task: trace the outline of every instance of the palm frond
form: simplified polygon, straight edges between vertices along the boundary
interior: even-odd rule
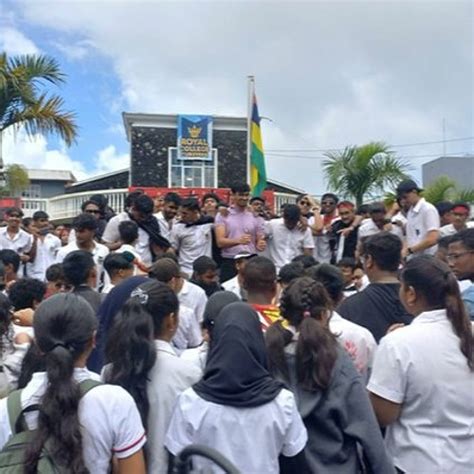
[[[455,200],[472,204],[474,203],[474,189],[470,188],[472,189],[462,189],[457,192]]]
[[[447,201],[451,200],[454,196],[456,192],[456,182],[447,176],[440,176],[435,180],[425,187],[423,195],[427,201],[433,204],[443,201]]]
[[[62,109],[63,103],[63,99],[58,96],[47,98],[43,95],[38,99],[36,104],[30,106],[19,112],[7,126],[15,125],[19,126],[23,125],[27,133],[31,136],[40,133],[48,134],[53,133],[58,133],[68,146],[74,142],[77,135],[77,126],[75,122],[75,115],[70,112],[64,112]]]

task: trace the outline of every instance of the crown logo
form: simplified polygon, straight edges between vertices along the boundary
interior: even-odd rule
[[[195,125],[191,126],[193,127],[188,127],[188,131],[191,137],[191,138],[195,139],[198,138],[201,132],[202,128]]]

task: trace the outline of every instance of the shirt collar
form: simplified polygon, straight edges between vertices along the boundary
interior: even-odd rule
[[[417,213],[419,212],[421,207],[425,201],[425,199],[424,198],[420,198],[420,199],[417,203],[413,208],[413,212]]]
[[[165,352],[169,354],[177,357],[177,355],[172,346],[169,342],[159,339],[155,339],[155,346],[158,351]]]
[[[411,324],[433,323],[447,320],[447,314],[446,309],[435,309],[437,310],[426,311],[421,313],[421,314],[414,318]]]
[[[178,292],[182,295],[185,295],[189,293],[190,288],[191,288],[189,283],[185,278],[183,284],[183,285],[180,292]]]

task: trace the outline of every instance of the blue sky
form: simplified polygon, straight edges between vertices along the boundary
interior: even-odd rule
[[[245,116],[246,112],[246,75],[255,74],[260,113],[271,118],[273,122],[261,122],[269,176],[319,194],[326,189],[321,168],[323,150],[380,140],[392,145],[397,153],[411,163],[414,177],[420,180],[420,165],[443,154],[443,119],[446,139],[464,139],[445,143],[448,155],[472,153],[474,144],[473,107],[473,10],[471,2],[341,1],[286,2],[206,1],[185,2],[89,0],[0,0],[0,48],[12,54],[40,52],[54,56],[68,75],[68,82],[61,90],[67,108],[77,112],[80,134],[78,143],[67,150],[56,138],[39,137],[33,144],[20,133],[15,140],[8,138],[4,146],[5,160],[20,162],[30,167],[66,168],[83,177],[126,167],[129,148],[122,123],[121,112],[213,114]],[[436,142],[405,147],[396,145]]]

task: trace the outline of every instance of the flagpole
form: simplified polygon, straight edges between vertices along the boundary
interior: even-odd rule
[[[247,130],[247,183],[251,186],[251,146],[252,142],[251,131],[252,133],[251,126],[252,115],[253,103],[253,99],[255,84],[254,85],[255,80],[254,76],[250,75],[248,77],[248,99]]]

